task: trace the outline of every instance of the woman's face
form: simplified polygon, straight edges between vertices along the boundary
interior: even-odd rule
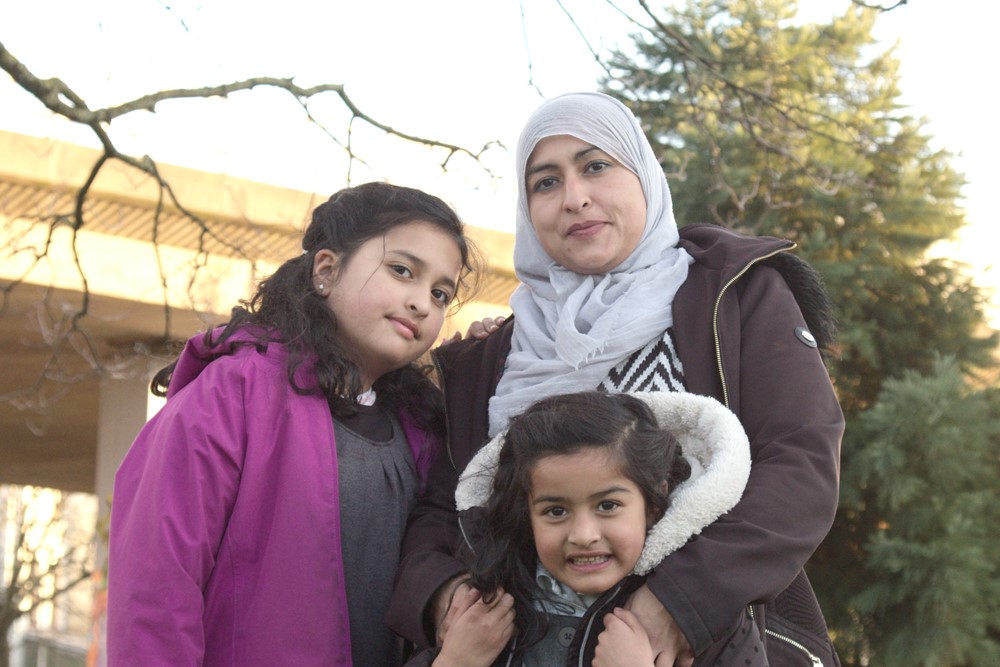
[[[638,245],[646,224],[646,204],[638,176],[600,149],[573,136],[558,135],[539,140],[527,163],[525,181],[530,218],[542,247],[553,260],[564,268],[580,274],[600,274],[609,272],[623,262]]]

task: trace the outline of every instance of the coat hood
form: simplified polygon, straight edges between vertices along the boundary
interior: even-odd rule
[[[179,356],[171,376],[167,395],[168,399],[193,381],[215,360],[224,356],[234,355],[242,348],[256,346],[259,351],[268,350],[268,359],[276,363],[284,363],[286,351],[283,345],[277,342],[277,334],[269,335],[262,329],[254,329],[240,328],[221,341],[222,327],[213,331],[199,333],[190,338]],[[296,380],[299,385],[305,387],[311,386],[315,382],[311,363],[305,363],[296,372]]]
[[[634,569],[635,574],[644,575],[671,553],[735,506],[741,497],[750,473],[750,452],[748,439],[736,415],[713,398],[688,393],[654,392],[636,392],[631,394],[649,405],[661,426],[669,430],[678,438],[683,454],[692,466],[691,477],[670,492],[670,503],[664,515],[650,530],[640,557]],[[506,433],[506,429],[484,446],[471,461],[460,477],[456,492],[456,506],[459,511],[485,505],[491,492],[498,458]]]

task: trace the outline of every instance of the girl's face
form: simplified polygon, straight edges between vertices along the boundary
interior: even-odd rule
[[[606,448],[587,447],[575,453],[546,456],[538,461],[531,470],[531,489],[529,503],[533,535],[539,560],[556,579],[580,594],[601,594],[632,572],[643,547],[648,527],[645,501],[638,486],[622,474]]]
[[[605,274],[623,262],[638,245],[646,224],[646,203],[638,176],[602,150],[575,137],[560,134],[539,140],[527,163],[525,181],[530,218],[541,245],[546,252],[557,264],[578,274]]]
[[[395,226],[382,236],[369,239],[340,267],[338,254],[328,250],[318,251],[314,264],[314,285],[338,319],[340,340],[361,370],[366,389],[382,375],[404,366],[423,355],[437,339],[448,307],[454,296],[462,264],[461,254],[457,244],[445,231],[430,223],[415,221]]]

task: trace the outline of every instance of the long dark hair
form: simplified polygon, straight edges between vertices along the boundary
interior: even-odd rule
[[[356,409],[355,397],[363,391],[361,372],[338,338],[339,322],[314,286],[312,275],[316,252],[326,249],[338,254],[341,268],[367,240],[382,236],[395,227],[415,221],[430,223],[448,234],[459,248],[462,261],[458,292],[464,295],[479,263],[478,254],[465,235],[464,225],[453,209],[440,199],[416,189],[379,182],[374,182],[340,190],[314,209],[311,221],[303,236],[301,255],[285,262],[270,276],[260,282],[254,296],[232,309],[230,321],[216,333],[207,333],[209,346],[220,344],[238,331],[244,331],[258,348],[277,341],[288,349],[287,376],[295,391],[302,394],[319,392],[326,396],[336,417],[350,416]],[[428,368],[412,364],[384,375],[374,383],[380,404],[393,411],[405,407],[420,427],[443,433],[443,401],[427,374]],[[315,358],[316,386],[304,387],[296,382],[296,372],[306,359]],[[154,394],[165,395],[174,367],[172,363],[156,374],[151,387]]]
[[[659,425],[648,404],[630,395],[589,391],[551,397],[540,400],[510,421],[501,451],[491,493],[483,515],[482,539],[477,541],[471,563],[471,584],[490,599],[500,587],[513,596],[517,627],[522,636],[518,646],[522,649],[541,639],[545,631],[545,616],[534,609],[533,602],[540,596],[535,582],[537,559],[530,518],[531,471],[538,461],[549,456],[575,453],[588,448],[604,448],[621,473],[637,485],[642,494],[650,522],[658,520],[668,508],[670,489],[690,476],[690,465],[681,455],[680,445],[673,434]]]

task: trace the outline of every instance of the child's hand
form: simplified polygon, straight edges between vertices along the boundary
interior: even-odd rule
[[[694,658],[690,644],[671,615],[649,589],[645,583],[631,595],[625,606],[640,622],[648,637],[659,664],[674,665],[678,667],[691,667]]]
[[[456,615],[445,636],[441,651],[433,663],[434,667],[451,667],[460,665],[464,667],[489,667],[496,659],[514,634],[513,597],[499,589],[495,598],[489,603],[485,603],[480,592],[472,587],[464,586],[458,590],[452,603],[452,610]]]
[[[653,651],[646,633],[636,616],[625,609],[618,608],[604,617],[605,628],[598,637],[593,663],[593,667],[652,667],[654,663]]]

